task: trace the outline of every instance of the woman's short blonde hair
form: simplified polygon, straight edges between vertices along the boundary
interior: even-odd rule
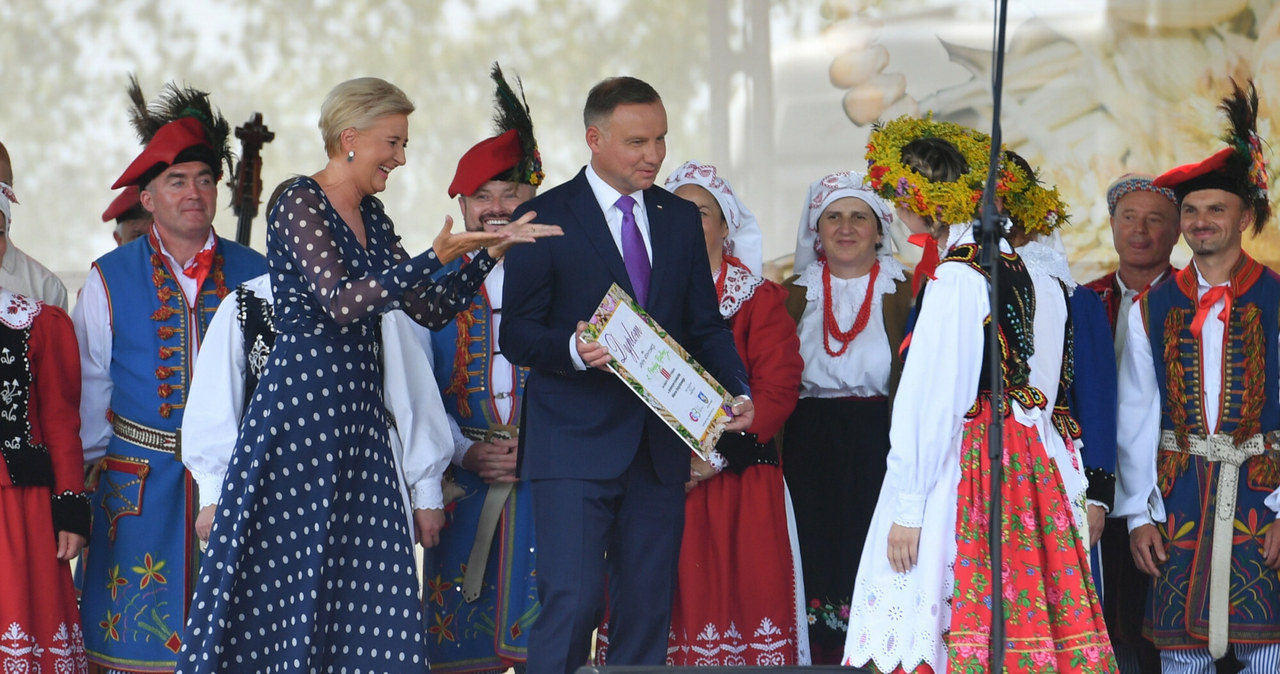
[[[390,114],[410,114],[415,110],[414,105],[400,88],[384,80],[374,77],[362,77],[342,82],[331,90],[322,105],[319,122],[326,152],[329,158],[339,154],[341,145],[340,136],[343,130],[350,128],[362,130],[372,125],[377,118]]]

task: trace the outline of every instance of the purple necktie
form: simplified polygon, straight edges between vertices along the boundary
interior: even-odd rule
[[[615,202],[615,206],[622,212],[621,237],[624,261],[634,292],[634,299],[643,307],[647,306],[647,300],[651,270],[651,266],[646,248],[633,213],[636,203],[633,197],[624,194]]]

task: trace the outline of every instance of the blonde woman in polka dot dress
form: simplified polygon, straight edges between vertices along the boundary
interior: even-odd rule
[[[390,420],[383,404],[379,314],[399,308],[427,327],[442,325],[465,307],[495,260],[508,246],[559,231],[521,219],[503,233],[450,233],[448,224],[427,252],[409,258],[375,194],[385,189],[391,171],[404,164],[411,104],[399,88],[373,77],[338,84],[323,104],[320,123],[329,159],[324,169],[289,186],[271,210],[267,245],[278,337],[266,370],[245,414],[237,446],[230,463],[190,611],[178,672],[403,672],[427,669],[424,634],[412,549],[415,533],[424,545],[433,545],[444,519],[440,510],[414,511],[415,532],[410,533],[389,444]],[[428,277],[453,258],[488,245],[469,265],[435,283]]]

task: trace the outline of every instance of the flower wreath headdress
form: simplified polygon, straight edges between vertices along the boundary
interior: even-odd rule
[[[881,197],[924,217],[930,217],[942,223],[955,224],[972,220],[981,197],[989,160],[990,139],[987,135],[951,122],[934,121],[930,112],[925,118],[902,117],[875,125],[867,143],[868,183]],[[936,137],[946,140],[956,147],[968,164],[968,171],[954,182],[933,182],[902,161],[902,148],[912,141],[925,137]]]
[[[1029,175],[1027,169],[1017,161],[1010,161],[1005,152],[997,182],[997,194],[1003,199],[1005,208],[1014,220],[1021,225],[1026,233],[1032,235],[1046,235],[1067,224],[1066,206],[1055,186],[1047,186],[1041,182],[1038,173],[1033,171]]]

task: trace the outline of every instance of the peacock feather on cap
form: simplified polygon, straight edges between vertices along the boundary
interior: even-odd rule
[[[498,136],[515,129],[520,144],[522,157],[512,171],[512,181],[538,186],[545,177],[527,102],[524,96],[522,82],[516,77],[519,95],[508,83],[498,63],[494,62],[491,71],[491,77],[495,83],[495,111],[493,119]]]

